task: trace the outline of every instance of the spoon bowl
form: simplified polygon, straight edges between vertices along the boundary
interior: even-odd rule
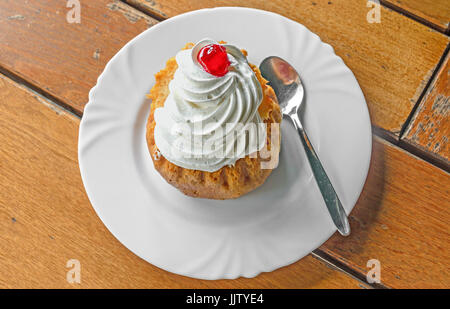
[[[277,96],[283,114],[294,114],[298,112],[303,103],[304,90],[299,76],[295,69],[287,62],[280,58],[275,56],[264,59],[260,66],[261,73],[266,80],[268,80],[271,86],[274,90]]]

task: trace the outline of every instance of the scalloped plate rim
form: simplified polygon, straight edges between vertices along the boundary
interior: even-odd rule
[[[148,31],[158,31],[159,27],[164,23],[176,23],[178,19],[188,17],[205,11],[232,10],[239,10],[254,11],[265,14],[280,17],[284,20],[298,24],[305,28],[307,32],[315,36],[319,39],[320,43],[331,47],[332,54],[345,64],[339,56],[335,55],[334,49],[328,44],[321,41],[319,36],[310,31],[307,27],[278,14],[257,9],[229,7],[219,7],[217,8],[210,8],[193,11],[176,16],[155,25],[140,34],[134,38],[118,51],[116,55],[107,63],[104,70],[97,79],[97,84],[93,87],[89,93],[89,102],[86,106],[85,112],[89,112],[98,90],[102,86],[104,77],[118,58],[135,42],[141,39]],[[295,257],[289,258],[289,262],[273,263],[271,267],[251,272],[250,276],[241,273],[237,273],[229,276],[224,275],[216,277],[200,276],[196,276],[192,274],[180,272],[179,270],[170,268],[163,264],[150,261],[148,257],[143,256],[131,248],[125,243],[121,241],[121,237],[115,233],[109,223],[105,222],[102,217],[100,209],[92,202],[92,206],[99,217],[110,231],[122,244],[141,258],[148,261],[158,267],[167,270],[171,272],[202,279],[214,280],[226,277],[229,279],[237,278],[241,276],[246,277],[252,277],[264,272],[269,272],[283,266],[291,264],[308,254],[309,252],[302,253]],[[83,150],[83,144],[80,139],[78,147],[79,161],[81,176],[86,189],[87,194],[90,201],[94,201],[94,197],[95,193],[89,189],[87,183],[89,182],[87,172],[83,166],[83,159],[81,154]],[[368,155],[364,181],[367,176],[370,162],[371,142]],[[321,244],[331,237],[335,230],[334,228],[330,233],[318,241]],[[83,134],[84,124],[86,117],[82,117],[79,134],[80,138]],[[359,196],[363,188],[364,182],[360,185]],[[367,117],[370,118],[367,107],[366,105]],[[350,207],[349,211],[353,210],[354,204]],[[350,73],[354,76],[353,72],[347,68]],[[358,84],[359,91],[360,89]]]

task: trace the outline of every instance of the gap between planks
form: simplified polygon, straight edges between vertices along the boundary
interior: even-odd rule
[[[121,2],[135,9],[136,10],[153,18],[159,22],[163,21],[169,18],[166,17],[163,17],[157,14],[150,11],[148,11],[142,8],[141,6],[129,1],[125,0],[118,0]]]
[[[446,35],[450,35],[450,27],[444,29],[440,27],[432,22],[413,13],[385,0],[380,0],[380,4],[391,10],[403,15],[434,30],[444,34]]]
[[[450,166],[441,160],[433,156],[433,154],[407,143],[402,139],[408,127],[421,103],[439,72],[444,63],[447,56],[450,51],[450,44],[448,44],[432,73],[428,81],[411,110],[407,118],[402,126],[398,136],[389,131],[387,131],[382,128],[372,125],[372,133],[377,136],[406,151],[412,154],[446,172],[450,174]]]
[[[431,85],[438,74],[445,61],[445,60],[450,48],[450,44],[448,44],[437,64],[433,70],[432,74],[429,79],[422,92],[415,103],[411,111],[402,127],[400,131],[399,138],[400,139],[402,138],[416,111]]]
[[[435,157],[433,154],[407,143],[403,139],[405,132],[413,119],[419,107],[432,84],[437,77],[440,70],[443,65],[450,50],[450,44],[448,44],[436,67],[435,67],[431,76],[423,90],[418,99],[415,103],[411,111],[401,129],[398,139],[394,144],[403,149],[441,169],[450,174],[450,165],[449,165]]]
[[[14,73],[0,65],[0,74],[2,74],[13,81],[22,86],[26,89],[44,99],[49,103],[78,118],[81,119],[82,113],[71,107],[70,104],[64,102],[64,101],[60,100],[45,90],[37,86],[20,76]]]

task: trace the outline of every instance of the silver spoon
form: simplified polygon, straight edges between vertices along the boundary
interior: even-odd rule
[[[261,73],[266,80],[268,80],[275,92],[281,108],[283,115],[291,119],[298,133],[305,150],[314,175],[327,207],[332,219],[338,230],[344,236],[350,235],[350,228],[347,216],[343,207],[306,133],[298,115],[304,98],[304,89],[299,76],[295,69],[287,62],[279,57],[272,56],[263,60],[260,66]]]

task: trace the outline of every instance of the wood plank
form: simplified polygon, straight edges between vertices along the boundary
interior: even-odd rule
[[[449,142],[450,134],[450,54],[448,54],[439,71],[421,102],[407,128],[402,140],[414,147],[419,148],[425,155],[429,155],[434,159],[442,162],[443,165],[450,166],[450,146]]]
[[[373,124],[394,139],[398,139],[402,127],[424,89],[449,40],[445,35],[436,32],[400,14],[381,6],[381,23],[368,23],[366,17],[370,9],[365,0],[354,1],[342,0],[307,0],[285,1],[279,0],[271,1],[249,0],[244,2],[237,0],[201,0],[195,1],[181,0],[125,0],[129,3],[149,13],[161,17],[170,17],[184,12],[208,7],[229,6],[242,6],[258,8],[278,13],[301,23],[320,36],[322,40],[333,46],[336,52],[354,72],[361,86],[367,100]]]
[[[382,20],[381,24],[369,24],[365,18],[369,10],[366,6],[366,1],[351,2],[343,0],[328,1],[324,0],[311,1],[299,0],[290,2],[249,0],[244,5],[274,11],[300,22],[321,36],[324,41],[331,44],[353,71],[358,79],[366,96],[374,125],[397,139],[401,128],[427,82],[448,41],[447,37],[384,7],[381,12]],[[156,21],[116,0],[85,1],[82,5],[82,24],[67,24],[65,3],[57,0],[28,2],[24,0],[0,2],[0,66],[45,91],[61,102],[70,106],[80,115],[87,100],[88,92],[106,63],[126,42]],[[134,5],[145,7],[149,13],[169,17],[192,9],[224,5],[243,5],[239,0],[191,1],[167,0],[163,1],[127,0]]]
[[[88,100],[88,91],[95,85],[97,78],[110,58],[128,41],[156,22],[155,20],[119,1],[111,0],[81,1],[81,23],[68,23],[66,16],[70,9],[66,7],[67,1],[53,0],[39,1],[16,0],[12,1],[0,1],[0,67],[24,79],[33,85],[42,89],[80,114]]]
[[[408,15],[410,15],[428,24],[433,25],[442,32],[448,31],[450,19],[450,7],[447,0],[381,0],[380,3]],[[136,0],[125,0],[125,1],[133,4],[159,19],[165,19],[169,17],[168,13],[174,15],[178,14],[179,7],[173,6],[174,2],[170,2],[162,0],[160,1]],[[223,4],[219,3],[218,6]]]
[[[381,3],[387,5],[407,14],[410,14],[416,18],[428,24],[435,26],[439,30],[443,32],[447,32],[449,28],[450,16],[450,5],[448,0],[381,0]]]
[[[77,143],[79,118],[66,112],[34,93],[0,75],[0,284],[1,288],[189,288],[358,288],[367,286],[339,271],[331,268],[311,255],[294,264],[270,273],[265,273],[253,279],[246,279],[209,281],[193,279],[169,273],[151,265],[137,257],[117,241],[104,226],[89,203],[82,184],[77,159]],[[69,259],[78,259],[81,264],[81,284],[69,284],[66,280],[66,264]]]
[[[363,274],[367,272],[366,264],[369,259],[378,259],[381,264],[381,280],[387,287],[404,288],[450,288],[449,267],[448,262],[450,258],[450,232],[448,226],[450,219],[450,175],[442,170],[379,138],[375,138],[370,171],[363,192],[350,216],[351,235],[346,238],[336,234],[319,249]]]

